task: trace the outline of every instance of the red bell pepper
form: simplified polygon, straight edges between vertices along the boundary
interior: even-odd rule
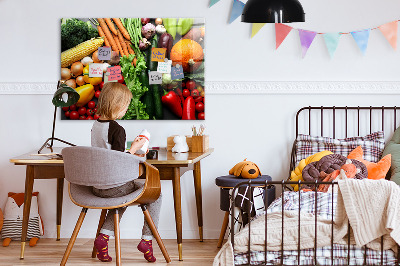
[[[195,111],[195,104],[194,100],[192,96],[190,96],[185,99],[185,100],[183,108],[183,114],[182,119],[185,120],[196,120]]]
[[[173,91],[169,91],[168,93],[163,96],[162,97],[161,99],[163,104],[169,108],[172,112],[180,118],[182,118],[182,106],[181,101],[178,95]]]

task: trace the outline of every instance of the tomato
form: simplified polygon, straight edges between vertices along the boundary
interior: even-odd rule
[[[200,93],[199,92],[197,89],[193,89],[191,93],[191,96],[195,97],[199,96]]]
[[[197,97],[195,97],[194,100],[196,103],[199,102],[203,101],[203,97],[199,96]]]
[[[102,89],[104,85],[104,82],[101,82],[99,85],[100,89]]]
[[[185,82],[182,82],[181,85],[182,88],[186,87],[185,86]]]
[[[92,109],[96,107],[96,103],[93,101],[89,101],[87,105],[88,107],[88,108]]]
[[[199,113],[198,114],[198,120],[205,120],[205,113],[203,112]]]
[[[98,98],[99,98],[100,94],[100,90],[99,90],[95,92],[95,97]]]
[[[85,115],[81,115],[80,117],[79,115],[79,120],[86,120],[86,116]]]
[[[74,104],[72,105],[68,108],[72,111],[76,111],[77,110],[77,106]]]
[[[66,111],[65,114],[65,115],[67,118],[70,117],[70,111]]]
[[[100,116],[96,114],[95,113],[94,118],[95,120],[99,119]]]
[[[196,85],[195,81],[191,80],[190,80],[186,82],[186,88],[190,90],[191,90],[195,89]]]
[[[76,111],[71,111],[70,114],[70,119],[75,120],[79,118],[79,113]]]
[[[204,104],[202,102],[198,102],[195,106],[196,111],[200,113],[203,112],[204,112]]]
[[[202,92],[204,90],[202,86],[201,85],[197,85],[196,89],[200,92]]]
[[[62,107],[62,110],[66,112],[67,111],[69,110],[69,107]]]
[[[96,113],[92,110],[94,109],[87,109],[86,114],[89,116],[91,116],[95,114]]]
[[[93,109],[94,113],[97,113],[97,107],[96,107]]]
[[[124,79],[122,75],[121,74],[121,79],[117,81],[119,82],[117,83],[122,83],[120,84],[124,83]]]
[[[80,107],[78,110],[79,115],[85,115],[86,113],[86,108],[84,107]]]
[[[188,89],[184,89],[182,93],[182,94],[185,98],[189,96],[190,96],[190,91]]]
[[[87,116],[86,120],[93,120],[93,117],[91,116]]]
[[[175,91],[178,96],[181,96],[182,94],[182,90],[180,88],[176,88]]]

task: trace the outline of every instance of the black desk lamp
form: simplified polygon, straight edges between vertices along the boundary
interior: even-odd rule
[[[248,0],[243,9],[241,20],[242,22],[253,23],[280,23],[301,22],[305,22],[305,16],[303,8],[301,4],[298,0]]]
[[[53,123],[52,134],[51,138],[48,138],[39,150],[37,154],[40,154],[42,150],[46,147],[51,149],[52,153],[53,151],[53,141],[56,140],[69,145],[71,146],[75,146],[75,145],[66,141],[54,137],[55,127],[56,115],[57,111],[57,107],[68,107],[78,102],[80,95],[72,88],[68,86],[60,81],[58,81],[57,88],[57,89],[53,96],[52,101],[52,102],[55,107],[54,112]],[[49,141],[51,141],[50,145]]]

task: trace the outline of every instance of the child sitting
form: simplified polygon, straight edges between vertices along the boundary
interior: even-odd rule
[[[97,114],[100,116],[98,120],[94,122],[91,132],[91,146],[98,147],[125,152],[126,133],[123,127],[118,124],[115,120],[123,117],[127,110],[132,98],[132,93],[125,85],[114,82],[110,82],[105,84],[99,96],[97,108]],[[113,260],[108,253],[108,241],[110,236],[114,236],[114,222],[113,216],[116,210],[108,210],[107,216],[99,234],[94,243],[97,253],[98,260],[108,262]],[[135,181],[136,176],[132,176],[132,181],[117,186],[105,187],[93,187],[92,191],[94,195],[105,198],[120,197],[131,193],[142,188],[145,184]],[[142,232],[142,239],[137,247],[139,251],[144,252],[144,258],[150,262],[155,262],[156,258],[153,255],[152,242],[152,233],[149,226],[145,220]],[[162,198],[160,193],[160,197],[153,203],[147,204],[147,208],[151,215],[156,226],[158,226],[159,217]],[[146,143],[146,138],[136,138],[133,142],[129,150],[130,153],[136,156],[143,157],[147,154],[139,155],[135,153]],[[125,207],[118,209],[120,220],[127,207]],[[143,162],[144,158],[140,158]]]

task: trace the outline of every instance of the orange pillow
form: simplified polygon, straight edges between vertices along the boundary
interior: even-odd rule
[[[388,172],[391,165],[391,154],[388,154],[382,158],[379,162],[375,163],[367,161],[363,159],[363,151],[361,146],[356,147],[353,151],[346,157],[350,159],[355,159],[365,164],[367,168],[368,172],[368,179],[372,179],[376,180],[385,178],[387,173]]]

